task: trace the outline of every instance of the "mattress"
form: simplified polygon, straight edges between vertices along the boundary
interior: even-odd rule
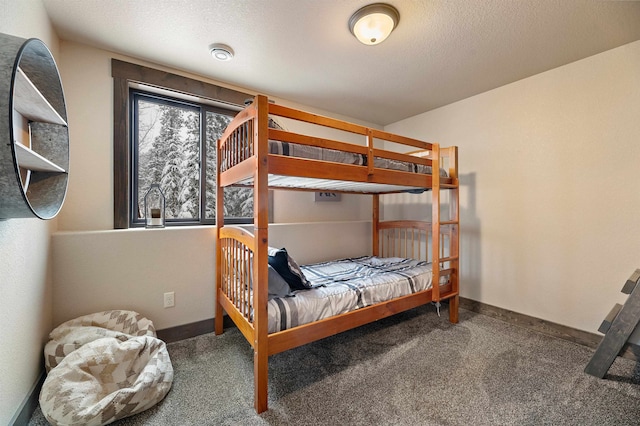
[[[272,154],[287,156],[355,165],[366,166],[368,162],[367,155],[314,146],[286,142],[273,140],[269,140],[269,153]],[[401,171],[424,174],[431,174],[432,168],[430,166],[380,157],[374,157],[374,167]],[[440,173],[440,177],[448,177],[447,172],[441,168]]]
[[[301,266],[302,271],[313,288],[294,292],[289,296],[271,299],[268,303],[269,333],[277,332],[393,299],[431,288],[432,282],[431,263],[406,258],[381,258],[373,256],[360,257]]]

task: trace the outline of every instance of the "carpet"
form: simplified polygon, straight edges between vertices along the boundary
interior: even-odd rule
[[[593,349],[525,329],[484,315],[461,309],[459,325],[449,324],[447,310],[439,318],[432,306],[423,306],[329,338],[272,356],[269,362],[269,410],[257,416],[253,408],[253,359],[251,347],[235,327],[228,328],[223,335],[208,334],[169,344],[168,348],[174,368],[173,386],[166,398],[151,409],[112,424],[121,426],[150,425],[634,425],[640,424],[640,368],[634,360],[617,358],[605,379],[599,379],[582,372],[593,354]],[[28,425],[47,425],[38,407]]]

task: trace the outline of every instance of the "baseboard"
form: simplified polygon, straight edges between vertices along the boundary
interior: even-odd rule
[[[214,331],[214,318],[204,320],[160,330],[157,330],[157,337],[167,343],[183,340],[205,334],[210,333]],[[223,324],[225,328],[230,327],[235,325],[229,317],[225,315],[223,318]]]
[[[602,340],[603,336],[533,317],[466,298],[460,297],[460,308],[485,315],[494,318],[528,329],[595,349]],[[640,360],[640,347],[632,344],[627,344],[621,351],[619,356],[637,361]]]
[[[533,317],[466,298],[460,297],[460,308],[498,319],[528,329],[595,349],[601,341],[603,336]],[[168,343],[194,337],[214,331],[214,318],[157,331],[158,338]],[[619,356],[630,359],[640,361],[640,346],[625,344]],[[224,315],[224,328],[236,326],[232,320]]]
[[[39,395],[46,376],[44,369],[43,369],[40,374],[38,379],[14,416],[8,424],[12,426],[27,426],[30,420],[39,403]]]

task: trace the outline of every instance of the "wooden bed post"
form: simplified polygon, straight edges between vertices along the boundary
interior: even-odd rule
[[[432,149],[432,172],[431,176],[432,180],[432,219],[431,217],[432,226],[432,301],[440,304],[440,290],[439,286],[440,274],[440,189],[440,153],[439,144],[433,142]]]
[[[268,124],[269,106],[267,97],[258,95],[253,102],[257,109],[257,115],[254,127],[254,149],[256,162],[254,180],[254,234],[256,238],[253,267],[254,286],[259,287],[253,291],[254,302],[254,396],[254,404],[257,414],[266,411],[268,407],[268,324],[267,307],[268,285],[268,201]]]
[[[372,213],[372,256],[379,256],[379,219],[380,221],[379,212],[380,205],[379,202],[379,194],[375,194],[371,197],[373,198]]]
[[[460,277],[459,270],[459,250],[460,241],[459,218],[459,184],[457,172],[458,170],[458,150],[457,146],[448,147],[449,167],[449,176],[455,181],[455,188],[449,190],[449,201],[450,215],[449,220],[453,222],[452,226],[453,230],[450,242],[450,254],[451,260],[450,265],[454,275],[452,282],[453,286],[452,290],[457,294],[449,300],[449,317],[451,323],[458,323],[459,317],[458,313],[459,309],[459,281]]]
[[[223,188],[221,187],[218,179],[216,179],[216,222],[215,226],[216,234],[215,262],[216,268],[216,281],[214,297],[215,297],[214,318],[214,330],[216,335],[223,334],[223,309],[220,303],[220,296],[222,285],[222,260],[220,242],[220,229],[224,224],[224,205]],[[221,150],[220,145],[222,141],[218,139],[216,146],[216,176],[220,176],[221,164]]]

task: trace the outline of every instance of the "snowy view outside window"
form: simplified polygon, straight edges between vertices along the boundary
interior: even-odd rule
[[[233,111],[226,114],[206,110],[203,105],[181,103],[136,92],[133,97],[134,101],[134,141],[133,145],[137,155],[135,178],[137,191],[135,202],[138,219],[144,219],[144,196],[151,184],[159,183],[166,200],[165,210],[167,222],[210,223],[215,219],[216,147],[217,141],[232,118]],[[224,195],[225,218],[251,218],[253,214],[253,197],[251,188],[227,188]],[[205,125],[205,143],[201,144],[201,120]],[[201,163],[205,168],[205,182],[201,182]],[[201,212],[204,212],[204,220],[201,220]],[[201,148],[204,144],[206,157]]]

